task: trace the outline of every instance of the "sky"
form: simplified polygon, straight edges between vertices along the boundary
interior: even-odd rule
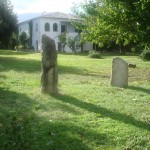
[[[11,3],[14,7],[14,12],[18,14],[31,13],[41,13],[46,11],[47,12],[59,12],[57,11],[61,12],[66,13],[71,13],[71,8],[73,5],[74,2],[76,4],[84,2],[84,0],[11,0]]]

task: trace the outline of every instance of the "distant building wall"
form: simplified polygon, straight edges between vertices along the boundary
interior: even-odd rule
[[[23,32],[24,30],[28,35],[29,33],[29,26],[28,22],[24,22],[26,23],[21,23],[19,26],[19,33]]]
[[[55,40],[56,48],[58,50],[60,46],[60,42],[58,38],[58,37],[62,32],[66,32],[67,33],[66,35],[67,39],[68,37],[72,37],[73,38],[78,36],[78,34],[75,29],[68,20],[64,19],[53,18],[43,17],[39,17],[32,19],[33,23],[32,34],[32,46],[33,46],[35,51],[41,51],[42,49],[41,39],[43,34],[44,34]],[[23,32],[24,31],[29,34],[29,25],[27,20],[26,22],[20,23],[19,26],[19,32]],[[84,44],[83,49],[85,51],[93,50],[93,44],[89,43]],[[66,45],[64,49],[67,52],[72,52],[72,50]],[[80,46],[78,49],[76,46],[76,52],[80,52],[81,50]],[[54,23],[55,25],[55,30],[54,27]]]
[[[41,31],[40,18],[35,18],[37,19],[33,19],[33,23],[32,34],[32,46],[34,47],[35,51],[40,51],[41,49],[41,33],[40,29]]]
[[[83,45],[83,49],[84,51],[88,51],[93,50],[93,44],[90,42],[88,42]]]

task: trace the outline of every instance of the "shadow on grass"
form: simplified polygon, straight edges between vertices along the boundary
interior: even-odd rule
[[[129,86],[125,88],[137,91],[140,91],[145,93],[150,94],[150,89],[148,89],[140,87],[133,86]]]
[[[40,71],[40,66],[41,68],[40,62],[41,61],[39,61],[28,59],[9,57],[0,57],[0,71],[7,71],[12,70],[19,71],[32,72],[36,72]]]
[[[91,129],[85,128],[71,121],[58,120],[54,121],[50,121],[46,118],[38,116],[36,113],[35,107],[38,103],[36,102],[24,94],[17,93],[13,91],[10,91],[7,89],[0,88],[0,144],[1,150],[8,150],[12,149],[16,150],[20,149],[21,150],[27,149],[31,150],[33,149],[42,150],[40,149],[48,150],[52,149],[53,150],[59,150],[57,149],[66,150],[75,150],[79,149],[86,150],[91,150],[84,141],[93,142],[95,142],[102,146],[113,143],[111,139],[105,134],[98,133]]]
[[[11,70],[18,71],[23,71],[31,73],[36,72],[40,72],[41,70],[41,61],[29,59],[20,58],[12,57],[0,57],[0,71],[7,71]],[[58,73],[61,74],[72,74],[76,75],[91,76],[103,78],[108,78],[110,77],[106,75],[102,75],[88,72],[85,68],[85,70],[74,66],[65,66],[59,65],[58,68]],[[24,55],[22,54],[24,53],[20,52],[21,55]],[[15,52],[18,54],[19,56],[19,52]],[[7,52],[10,56],[11,54],[10,52],[10,54]],[[6,53],[6,51],[3,52]],[[14,52],[11,53],[14,54]]]
[[[59,65],[58,68],[58,73],[63,74],[73,74],[82,75],[86,75],[86,71],[83,70],[76,67],[69,66],[65,66]]]
[[[11,70],[18,71],[23,71],[31,73],[34,72],[40,72],[41,70],[41,62],[36,60],[26,59],[21,58],[7,57],[0,57],[0,71],[7,71]],[[60,66],[62,65],[58,66],[58,73],[61,74],[71,74],[86,75],[86,72],[85,71],[80,69],[76,67],[66,66]]]
[[[66,103],[69,103],[74,105],[78,107],[86,110],[90,112],[94,112],[95,113],[100,114],[104,117],[108,117],[117,121],[119,121],[124,123],[129,124],[136,127],[141,128],[145,130],[146,130],[150,131],[150,124],[145,122],[140,121],[135,119],[134,117],[126,115],[127,114],[121,114],[121,113],[109,110],[108,109],[103,107],[97,106],[93,104],[81,101],[73,97],[65,95],[57,95],[59,96],[55,96],[55,98]]]
[[[139,56],[139,54],[129,53],[123,54],[125,53],[113,52],[103,52],[99,51],[103,58],[104,55],[104,57],[107,56],[112,56],[110,57],[115,56],[113,57],[118,56]],[[81,56],[88,56],[89,54],[88,50],[87,52],[71,53],[65,53],[61,52],[57,53],[60,55],[68,55]]]
[[[0,78],[4,79],[8,78],[4,75],[0,75]]]
[[[68,66],[63,66],[59,65],[58,68],[58,74],[69,74],[78,75],[85,76],[94,77],[110,79],[110,74],[106,74],[102,73],[104,74],[100,73],[87,71],[86,69],[84,70],[85,69],[80,69],[76,67]]]
[[[0,88],[0,112],[1,122],[3,119],[4,123],[5,121],[7,122],[9,117],[11,117],[15,115],[25,116],[31,113],[32,107],[34,105],[33,101],[24,94],[20,94],[12,91],[7,90],[9,89]]]
[[[80,56],[88,56],[90,54],[87,52],[83,52],[79,53],[81,52],[77,53],[67,53],[59,52],[58,55],[65,55],[63,56],[67,55]]]
[[[36,52],[22,52],[11,50],[0,50],[0,54],[3,55],[9,55],[7,56],[12,55],[26,55],[31,54]]]
[[[41,62],[36,60],[26,59],[22,58],[8,57],[0,57],[0,71],[8,71],[12,70],[21,72],[21,71],[30,73],[39,72],[41,71]],[[58,66],[58,73],[61,74],[72,74],[76,75],[91,76],[100,76],[98,75],[92,74],[88,72],[85,70],[83,70],[73,66],[60,66],[62,65]]]
[[[78,56],[85,57],[90,59],[94,59],[93,60],[95,59],[96,60],[104,59],[103,55],[102,55],[99,57],[89,57],[89,52],[80,52],[82,53],[78,52],[80,53],[59,53],[59,55],[68,56],[68,55],[71,56],[76,56],[80,57]],[[105,56],[105,55],[104,54],[104,56]]]
[[[113,52],[102,52],[102,54],[101,52],[102,56],[109,56],[107,57],[112,56],[114,57],[119,56],[139,56],[139,54],[137,53],[127,53]]]

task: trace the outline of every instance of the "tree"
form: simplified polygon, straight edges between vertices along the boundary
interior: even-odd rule
[[[75,41],[74,37],[68,37],[67,42],[67,44],[72,51],[75,52]]]
[[[14,14],[12,5],[11,4],[10,0],[0,0],[0,47],[3,48],[7,48],[12,45],[11,44],[12,38],[14,38],[14,34],[17,34],[17,28],[18,30],[17,23],[17,18],[16,14]]]
[[[29,39],[30,39],[26,32],[25,33],[24,31],[20,33],[19,36],[19,41],[22,46],[23,44],[23,48],[26,48],[26,46],[29,46]]]
[[[150,0],[125,0],[127,1],[121,0],[93,0],[81,5],[80,7],[75,7],[73,11],[83,19],[82,24],[83,25],[80,25],[76,24],[77,28],[81,28],[83,30],[82,35],[82,36],[85,40],[90,41],[94,43],[99,45],[100,47],[116,45],[121,49],[119,50],[133,49],[137,50],[138,48],[140,49],[144,49],[144,47],[150,47],[150,23],[149,19],[150,13]]]
[[[61,44],[63,52],[64,52],[64,49],[67,43],[66,32],[61,33],[58,37],[59,41]]]
[[[76,50],[80,48],[81,47],[82,47],[82,45],[81,40],[79,35],[78,35],[74,37],[68,37],[67,39],[67,43],[68,47],[72,50],[72,52],[76,53]],[[82,48],[81,49],[82,52]]]

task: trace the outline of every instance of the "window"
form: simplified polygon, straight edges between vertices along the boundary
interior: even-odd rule
[[[38,23],[36,23],[35,31],[38,31]]]
[[[65,25],[61,25],[61,33],[67,32],[66,31],[66,26]]]
[[[58,31],[58,27],[57,23],[54,23],[53,26],[53,30],[54,32]]]
[[[45,23],[45,31],[50,31],[50,24],[49,23]]]

